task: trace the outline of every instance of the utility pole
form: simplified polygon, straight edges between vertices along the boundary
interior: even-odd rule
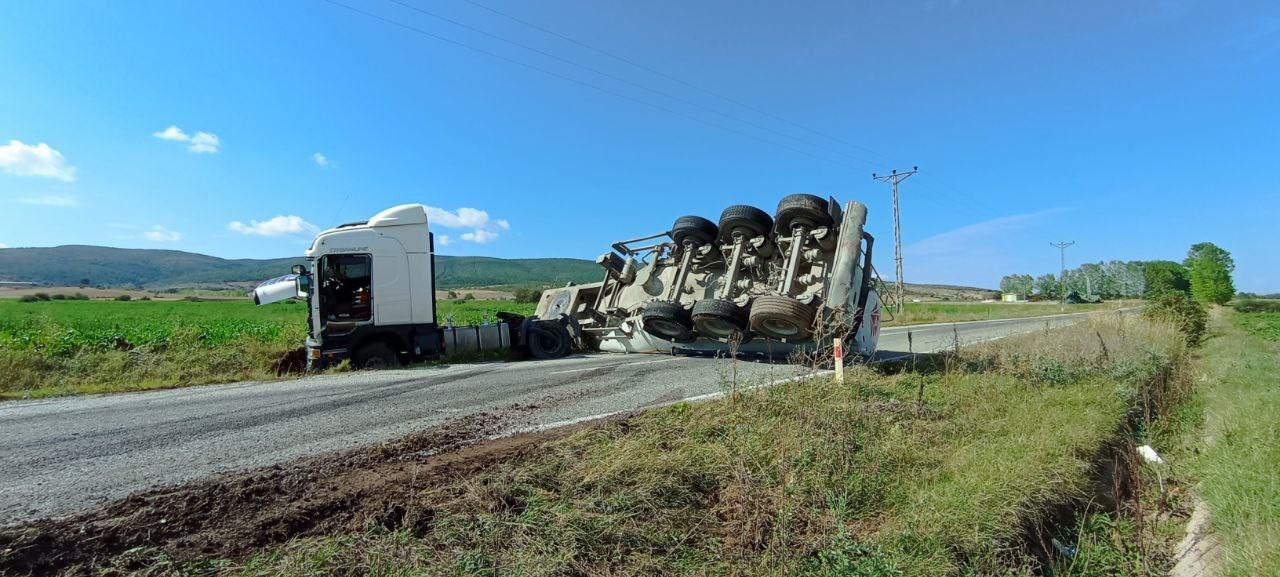
[[[918,167],[913,166],[911,171],[900,173],[895,169],[888,175],[878,175],[873,172],[873,179],[890,183],[892,187],[895,245],[895,252],[896,298],[898,305],[898,312],[903,311],[905,304],[905,290],[903,277],[902,254],[900,227],[899,192],[899,183],[913,175],[918,171]]]
[[[1075,241],[1066,242],[1065,241],[1056,243],[1051,242],[1050,245],[1056,247],[1060,250],[1061,276],[1060,277],[1060,292],[1061,302],[1064,306],[1066,302],[1065,279],[1066,274],[1065,261],[1065,249],[1075,244]]]

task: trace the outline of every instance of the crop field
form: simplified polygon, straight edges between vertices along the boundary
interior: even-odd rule
[[[144,301],[58,300],[31,302],[0,299],[0,369],[9,376],[0,386],[0,399],[158,388],[248,379],[275,378],[270,366],[283,352],[302,346],[306,331],[306,306],[300,301],[290,301],[259,307],[246,300],[192,301]],[[500,311],[530,314],[534,305],[477,299],[438,302],[440,323],[451,317],[455,324],[478,323]]]
[[[971,302],[943,303],[939,302],[907,303],[903,312],[890,315],[886,313],[883,325],[890,326],[946,322],[956,322],[1018,318],[1108,310],[1124,306],[1123,301],[1095,304],[1079,304],[1061,305],[1055,302],[1023,303],[983,303]]]

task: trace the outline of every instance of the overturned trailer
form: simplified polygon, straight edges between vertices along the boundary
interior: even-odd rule
[[[564,319],[583,349],[610,352],[698,354],[738,354],[779,357],[828,345],[833,338],[842,340],[848,349],[869,358],[875,351],[881,311],[871,260],[874,239],[864,229],[867,213],[865,205],[851,200],[842,207],[835,200],[804,194],[784,196],[773,215],[753,206],[735,205],[724,209],[717,223],[698,216],[680,216],[669,231],[616,243],[596,261],[605,269],[603,281],[544,291],[535,315],[543,320]]]
[[[669,231],[618,243],[597,261],[605,269],[603,281],[544,291],[533,318],[498,312],[496,323],[458,327],[436,318],[434,245],[424,205],[412,204],[388,208],[366,221],[345,224],[319,233],[305,253],[306,265],[296,265],[291,274],[260,284],[252,295],[260,305],[295,297],[308,301],[307,365],[315,370],[344,360],[363,368],[390,367],[423,359],[468,352],[505,351],[541,359],[564,357],[573,349],[608,352],[784,355],[830,343],[831,336],[843,340],[850,351],[869,356],[875,349],[881,305],[872,280],[871,255],[874,239],[863,230],[867,209],[857,201],[845,204],[801,193],[783,198],[773,216],[751,205],[726,207],[717,224],[697,216],[680,216]]]

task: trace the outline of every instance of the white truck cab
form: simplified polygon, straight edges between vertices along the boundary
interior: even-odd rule
[[[310,365],[317,368],[348,357],[359,367],[394,366],[413,357],[438,355],[441,351],[442,336],[436,319],[433,236],[430,232],[424,205],[406,204],[386,209],[364,222],[346,224],[321,232],[305,253],[308,270],[299,270],[299,293],[305,295],[309,304],[309,336],[306,343]]]

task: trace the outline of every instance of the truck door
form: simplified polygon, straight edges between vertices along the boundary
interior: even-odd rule
[[[334,324],[355,326],[372,322],[373,301],[371,256],[366,254],[332,254],[321,257],[319,269],[317,292],[320,299],[320,320],[326,326]]]

